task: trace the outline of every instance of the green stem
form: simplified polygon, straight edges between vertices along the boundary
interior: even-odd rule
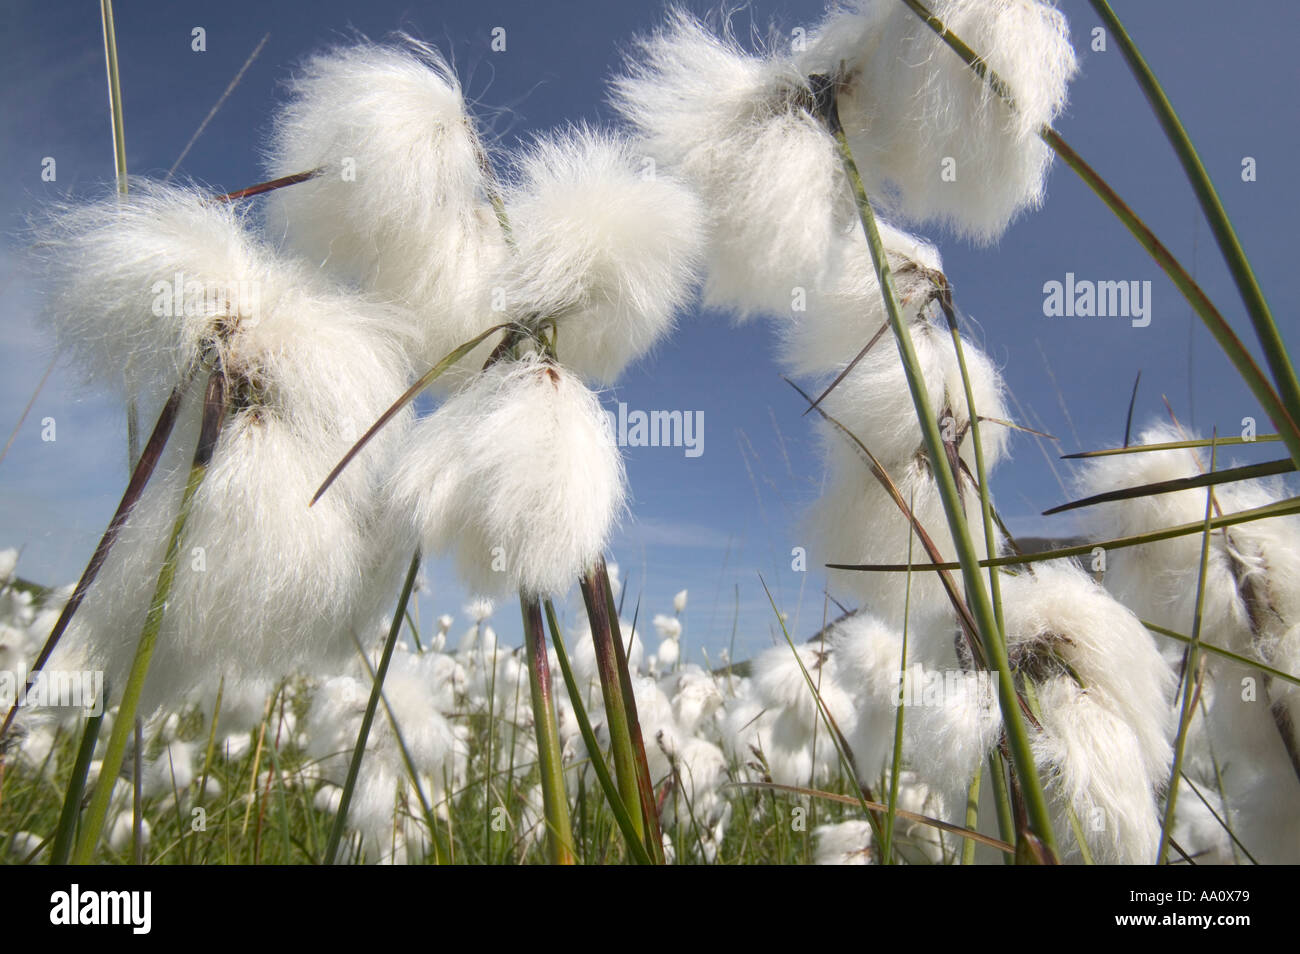
[[[580,731],[589,755],[590,762],[626,842],[633,858],[639,864],[653,864],[610,775],[589,720],[581,692],[573,675],[561,631],[556,618],[553,606],[548,598],[545,603],[546,618],[551,632],[559,665]],[[585,799],[580,799],[580,805],[585,806]],[[585,818],[585,810],[580,817]]]
[[[1004,841],[1015,842],[1015,831],[1013,815],[1001,751],[996,749],[988,756],[989,775],[993,785],[995,806],[1000,836]],[[1014,855],[1005,855],[1003,863],[1014,864]]]
[[[521,597],[521,602],[532,705],[540,768],[544,810],[547,821],[547,835],[551,863],[559,865],[574,865],[573,843],[562,759],[552,692],[551,676],[547,654],[547,647],[540,604],[536,597]]]
[[[124,117],[116,43],[112,0],[101,0],[101,16],[110,104],[110,117],[114,151],[115,177],[119,196],[125,197],[128,191],[128,178],[125,149],[124,130]],[[137,403],[128,383],[127,415],[128,472],[134,470],[139,457],[139,417]]]
[[[665,864],[663,841],[653,784],[650,775],[626,651],[621,632],[621,621],[603,555],[596,564],[596,577],[604,594],[612,633],[616,659],[637,772],[638,789],[645,826],[647,849],[656,864]],[[634,616],[633,624],[634,632],[636,621]]]
[[[371,691],[363,717],[349,767],[337,812],[332,825],[324,856],[324,865],[334,865],[346,825],[347,815],[371,728],[381,695],[382,689],[401,628],[405,610],[413,589],[420,563],[420,554],[418,549],[411,560],[399,599],[372,683]]]
[[[1201,640],[1197,640],[1200,650],[1209,654],[1214,654],[1243,666],[1257,670],[1273,678],[1282,680],[1295,685],[1300,685],[1300,677],[1271,667],[1260,661],[1225,649]],[[1187,644],[1193,641],[1191,637],[1181,634],[1145,620],[1140,620],[1143,626],[1154,633]]]
[[[992,508],[982,443],[982,429],[965,358],[964,349],[958,328],[954,311],[945,296],[943,308],[950,330],[963,384],[977,477],[985,542],[986,556],[991,557],[997,553]],[[1004,626],[999,571],[995,568],[989,567],[990,591],[999,630],[1004,632]]]
[[[899,697],[896,701],[897,709],[895,716],[894,736],[888,799],[888,810],[884,819],[881,864],[887,866],[892,863],[893,843],[902,758],[905,711],[905,699],[908,659],[908,651],[912,574],[906,575],[900,671]],[[907,557],[908,563],[912,563],[915,532],[909,523]],[[908,508],[914,510],[914,494]]]
[[[589,621],[603,698],[618,791],[639,840],[644,840],[645,831],[636,761],[608,612],[608,604],[593,572],[583,576],[580,583]],[[598,757],[598,753],[592,752],[592,758]]]
[[[66,791],[49,863],[53,865],[67,865],[73,846],[89,768],[93,756],[103,719],[103,712],[87,720]],[[99,704],[106,705],[105,701],[101,699]]]
[[[124,117],[116,43],[112,0],[101,0],[101,14],[109,92],[112,131],[114,148],[115,172],[119,194],[125,195],[127,191],[127,171],[124,132]]]
[[[965,822],[966,827],[971,830],[976,830],[978,826],[979,799],[982,773],[981,766],[977,763],[971,783],[968,789]],[[965,866],[974,865],[976,842],[967,838],[963,844],[960,859],[960,863]]]
[[[1174,756],[1156,860],[1157,865],[1164,863],[1174,820],[1185,745],[1195,700],[1199,694],[1198,675],[1201,658],[1200,636],[1203,620],[1211,536],[1211,521],[1214,511],[1215,496],[1212,488],[1207,490],[1205,521],[1199,565],[1195,610],[1191,641],[1185,654],[1182,677],[1183,688],[1179,719],[1174,747]],[[1217,448],[1212,445],[1210,471],[1214,470],[1217,457]]]
[[[102,763],[100,773],[73,859],[74,864],[88,864],[92,861],[123,761],[129,736],[134,732],[134,722],[163,620],[165,607],[175,576],[181,542],[193,499],[204,479],[219,437],[226,410],[224,375],[219,369],[210,372],[204,401],[202,422],[196,450],[156,585]]]
[[[1294,420],[1300,421],[1300,385],[1262,290],[1217,192],[1186,130],[1160,84],[1130,36],[1106,0],[1091,0],[1092,5],[1118,42],[1122,53],[1175,151],[1200,204],[1243,300],[1283,401]]]
[[[988,657],[999,674],[999,699],[1010,753],[1025,796],[1029,826],[1051,858],[1056,856],[1055,840],[1046,801],[1034,761],[1002,633],[979,567],[979,559],[972,541],[954,475],[928,395],[907,322],[902,313],[889,264],[866,192],[838,117],[831,116],[831,127],[853,190],[886,307],[930,459],[932,471],[950,527],[970,606]]]

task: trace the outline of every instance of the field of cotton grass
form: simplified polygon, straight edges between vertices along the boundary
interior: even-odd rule
[[[412,37],[342,42],[303,62],[279,107],[263,183],[230,195],[126,174],[109,1],[103,5],[119,161],[117,186],[101,198],[46,207],[31,223],[52,342],[128,417],[133,468],[117,512],[77,583],[26,580],[16,551],[0,552],[0,668],[51,699],[60,674],[102,673],[92,699],[6,706],[0,745],[0,859],[13,863],[468,863],[1255,864],[1300,862],[1300,507],[1284,482],[1300,461],[1300,387],[1261,288],[1174,108],[1106,0],[1091,0],[1177,154],[1237,286],[1255,340],[1247,343],[1131,207],[1053,128],[1078,67],[1063,13],[1044,0],[862,0],[832,7],[804,44],[750,45],[678,8],[632,44],[608,91],[616,125],[560,127],[510,152],[489,146],[445,57]],[[1042,203],[1049,167],[1080,176],[1180,290],[1271,420],[1269,433],[1192,434],[1173,418],[1077,457],[1078,545],[1028,554],[1006,529],[987,487],[1017,428],[997,366],[967,328],[930,231],[990,244]],[[781,605],[771,602],[785,642],[745,661],[684,655],[686,588],[666,607],[630,600],[608,551],[612,527],[628,514],[625,466],[596,394],[671,333],[697,300],[745,321],[761,318],[819,441],[826,484],[806,516],[816,554],[842,598],[816,632],[786,632]],[[450,556],[475,602],[431,621],[413,612],[424,556]],[[1235,444],[1274,443],[1288,455],[1263,464],[1225,466]],[[500,645],[493,621],[519,612],[525,645]],[[417,420],[414,399],[427,392],[437,407]],[[980,174],[945,178],[945,161]]]

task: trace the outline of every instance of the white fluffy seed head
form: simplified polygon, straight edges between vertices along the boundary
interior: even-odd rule
[[[1237,524],[1211,535],[1204,584],[1201,631],[1214,633],[1215,642],[1260,659],[1288,673],[1300,670],[1300,520],[1291,514]],[[1125,602],[1151,621],[1183,633],[1192,632],[1201,577],[1201,539],[1194,534],[1115,552],[1108,568],[1107,581]],[[1205,489],[1193,489],[1089,507],[1088,521],[1092,532],[1106,537],[1204,521],[1207,499]],[[1192,476],[1209,471],[1209,453],[1188,449],[1146,452],[1096,459],[1084,471],[1080,489],[1086,494]],[[1214,500],[1217,513],[1230,514],[1271,504],[1288,495],[1283,484],[1258,480],[1231,483],[1214,488]],[[1271,701],[1300,719],[1300,691],[1275,679],[1270,688]],[[1142,433],[1139,443],[1166,443],[1187,437],[1179,429],[1161,426]],[[1232,692],[1223,693],[1220,709],[1232,710]],[[1170,658],[1181,653],[1180,646],[1168,646]],[[1218,470],[1229,465],[1219,453],[1216,463]],[[1251,744],[1248,731],[1238,745]],[[1235,720],[1227,714],[1220,719],[1231,725]]]
[[[640,146],[625,137],[578,129],[538,140],[518,159],[517,180],[507,191],[506,204],[517,252],[506,294],[508,305],[521,319],[533,314],[559,318],[557,358],[589,381],[612,384],[626,365],[643,355],[670,330],[675,314],[688,302],[692,292],[703,239],[702,211],[696,196],[666,172],[660,173]]]
[[[452,662],[449,657],[434,654],[417,655],[406,653],[394,657],[384,685],[385,700],[399,731],[395,733],[388,718],[374,724],[366,755],[374,758],[387,770],[399,776],[405,769],[404,750],[419,775],[442,779],[467,754],[461,736],[444,714],[453,710],[456,701],[449,690]],[[309,755],[319,759],[327,777],[341,784],[345,777],[349,755],[355,740],[370,691],[365,678],[344,676],[327,679],[313,695],[307,718]]]
[[[382,473],[408,419],[400,418],[365,449],[314,508],[307,505],[325,475],[405,386],[410,368],[392,333],[393,314],[332,291],[306,270],[283,265],[266,273],[260,320],[239,324],[219,348],[230,407],[219,441],[187,518],[179,559],[145,693],[144,711],[226,677],[228,695],[236,683],[274,678],[300,670],[325,671],[353,654],[350,631],[366,632],[388,597],[387,588],[399,572],[377,494]],[[110,687],[121,691],[158,577],[199,432],[202,379],[190,389],[159,467],[124,527],[69,633],[71,642],[88,642],[95,667],[105,669]]]
[[[1291,673],[1300,672],[1300,516],[1286,515],[1247,522],[1224,529],[1221,541],[1236,581],[1239,602],[1243,604],[1250,627],[1255,650],[1276,668]],[[1223,512],[1232,513],[1273,504],[1290,496],[1287,487],[1280,481],[1255,480],[1222,485],[1215,490],[1215,498]],[[1299,700],[1296,687],[1275,680],[1272,691],[1275,700],[1286,694],[1294,707]]]
[[[828,268],[820,283],[807,285],[802,300],[787,293],[779,309],[771,309],[780,340],[783,361],[794,374],[810,376],[832,375],[841,370],[888,320],[879,283],[866,241],[860,229],[838,236],[828,247]],[[880,220],[879,229],[906,319],[915,323],[929,303],[942,271],[942,263],[937,248]],[[888,330],[880,341],[892,346],[892,334]]]
[[[819,825],[813,832],[816,845],[814,863],[820,865],[868,865],[874,862],[872,851],[873,834],[870,822],[859,820],[850,820],[833,824]]]
[[[893,331],[888,329],[819,406],[860,441],[889,471],[903,466],[923,450],[923,436]],[[945,351],[951,351],[952,345],[936,325],[923,320],[912,323],[910,332],[932,411],[939,417],[947,403]],[[833,448],[856,443],[839,428],[827,422],[820,430],[829,456],[833,456]],[[866,338],[843,361],[840,371],[870,339]],[[839,371],[818,379],[829,385],[838,375]]]
[[[1047,790],[1055,805],[1055,831],[1071,832],[1066,806],[1073,810],[1096,861],[1106,864],[1149,864],[1155,860],[1160,831],[1155,793],[1168,777],[1148,773],[1144,747],[1133,726],[1091,690],[1081,689],[1070,676],[1057,676],[1036,687],[1044,728],[1031,741],[1035,762],[1047,777]],[[1077,852],[1072,839],[1066,854]]]
[[[794,373],[810,375],[818,393],[838,379],[838,383],[820,406],[858,438],[887,468],[902,465],[923,448],[923,438],[895,336],[888,324],[865,246],[861,247],[854,268],[846,268],[832,287],[836,294],[813,296],[813,309],[783,327],[786,363]],[[935,259],[900,258],[898,263],[910,263],[899,284],[913,346],[931,407],[945,440],[960,441],[960,453],[972,473],[976,473],[969,404],[958,354],[948,327],[927,317],[924,310],[938,288],[931,279],[938,271],[923,262]],[[978,416],[983,419],[1008,420],[1003,379],[991,360],[970,338],[961,338],[961,348]],[[1005,424],[985,421],[980,425],[985,467],[990,473],[1006,454],[1010,434]],[[874,338],[871,348],[844,374],[846,368]],[[900,241],[911,237],[898,232]]]
[[[1063,661],[1077,675],[1089,694],[1124,721],[1134,734],[1146,774],[1154,779],[1166,772],[1172,755],[1174,676],[1149,633],[1136,616],[1072,562],[1038,563],[1033,572],[1005,577],[1002,584],[1003,607],[1008,651],[1024,668],[1058,672]]]
[[[813,564],[904,564],[908,563],[910,522],[868,467],[858,450],[840,435],[827,433],[828,476],[826,489],[806,514],[806,535],[813,542],[808,557]],[[837,570],[831,572],[832,587],[858,599],[861,607],[901,630],[906,608],[910,630],[950,640],[956,618],[937,572],[920,570],[911,574],[910,595],[906,573]],[[956,553],[938,488],[926,456],[919,454],[888,470],[902,497],[935,544],[943,560],[954,561]],[[987,556],[979,493],[966,481],[963,495],[968,526],[981,560]],[[930,561],[919,539],[911,540],[911,560],[918,566]],[[994,550],[1002,547],[1002,534],[994,527]]]
[[[265,166],[272,178],[320,169],[316,178],[272,193],[267,204],[268,231],[314,264],[369,291],[407,306],[419,335],[423,360],[430,365],[501,319],[490,310],[493,289],[508,255],[505,238],[489,200],[485,155],[456,78],[438,51],[410,39],[390,46],[364,41],[311,56],[290,85],[290,97],[277,116]]]
[[[1006,389],[1004,379],[990,356],[969,338],[962,337],[961,344],[965,370],[965,377],[949,333],[942,350],[945,384],[945,403],[951,416],[951,426],[954,433],[962,436],[960,453],[972,473],[977,473],[970,429],[974,426],[979,428],[984,466],[989,473],[1008,456],[1011,432],[1006,423],[1011,421],[1011,414],[1006,402]],[[971,410],[966,393],[967,380],[974,400],[974,410],[978,419],[972,424]]]
[[[182,373],[223,335],[254,325],[277,306],[277,298],[292,293],[271,254],[245,231],[243,211],[231,204],[213,202],[198,188],[133,180],[127,196],[56,206],[34,224],[34,251],[49,290],[45,312],[57,346],[69,355],[93,385],[117,393],[166,394]]]
[[[1194,534],[1107,552],[1106,585],[1142,618],[1182,633],[1192,632],[1200,568],[1201,540]],[[1192,489],[1094,505],[1083,510],[1084,527],[1092,537],[1103,540],[1204,521],[1207,498],[1205,489]],[[1190,448],[1107,456],[1088,461],[1075,484],[1080,495],[1090,496],[1123,488],[1195,476],[1208,470],[1209,461]],[[1206,578],[1204,615],[1221,644],[1240,651],[1249,648],[1250,617],[1238,593],[1233,561],[1221,534],[1212,535]],[[1172,426],[1156,425],[1142,432],[1135,444],[1160,444],[1186,440],[1191,436]],[[1233,511],[1231,493],[1221,488],[1215,493],[1224,514]]]
[[[866,780],[875,779],[892,749],[894,718],[897,711],[892,705],[898,691],[895,680],[902,662],[902,646],[901,633],[870,614],[858,613],[838,622],[827,635],[825,643],[834,665],[829,668],[838,687],[849,699],[853,714],[852,725],[842,728],[853,754],[860,778]]]
[[[654,627],[657,633],[661,638],[675,640],[680,639],[682,632],[682,625],[678,618],[661,614],[656,614],[652,621]]]
[[[921,778],[944,793],[955,795],[967,789],[975,768],[996,739],[1002,721],[988,674],[957,670],[950,659],[951,633],[929,634],[909,630],[907,676],[902,676],[903,650],[902,631],[864,612],[851,615],[836,624],[827,638],[833,658],[836,682],[852,697],[856,724],[848,739],[853,750],[859,774],[864,781],[879,777],[891,758],[901,679],[906,678],[903,757]]]
[[[480,374],[415,429],[405,456],[389,483],[389,493],[395,513],[414,524],[426,552],[455,551],[464,579],[476,592],[503,596],[520,589],[533,594],[561,594],[599,558],[624,504],[625,482],[623,463],[598,399],[568,370],[533,354],[516,361],[499,362]]]
[[[806,72],[837,72],[843,62],[849,83],[839,96],[839,113],[869,194],[914,223],[944,223],[957,233],[986,243],[996,239],[1021,210],[1039,206],[1052,153],[1036,135],[1039,128],[1052,122],[1065,106],[1068,84],[1078,68],[1065,17],[1052,3],[1038,0],[933,0],[929,8],[947,27],[974,49],[1008,86],[1018,106],[1013,112],[914,12],[896,0],[856,0],[829,14],[798,61]]]
[[[613,104],[644,138],[647,150],[661,165],[685,178],[698,192],[708,216],[709,249],[705,301],[743,316],[787,310],[795,287],[815,288],[826,270],[828,246],[837,234],[861,229],[833,139],[809,110],[811,99],[808,82],[788,58],[748,54],[727,33],[719,37],[688,12],[674,8],[660,31],[640,40],[624,75],[613,81]]]

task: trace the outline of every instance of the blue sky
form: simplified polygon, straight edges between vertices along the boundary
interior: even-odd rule
[[[125,107],[128,165],[133,175],[164,175],[259,41],[269,33],[264,49],[183,162],[179,173],[227,190],[259,181],[259,146],[294,62],[355,29],[375,38],[402,29],[435,44],[451,57],[489,135],[503,148],[532,133],[572,121],[608,122],[604,83],[633,37],[661,20],[662,4],[629,2],[319,3],[120,2],[116,18]],[[1062,499],[1069,470],[1056,454],[1119,442],[1134,374],[1142,370],[1137,422],[1164,415],[1162,397],[1196,430],[1238,433],[1244,416],[1266,420],[1180,295],[1080,180],[1058,165],[1043,210],[1018,222],[995,248],[978,248],[936,233],[959,307],[1004,373],[1022,422],[1060,436],[1059,451],[1017,434],[1012,457],[992,479],[997,502],[1018,533],[1069,534],[1069,521],[1036,516]],[[800,400],[779,377],[768,329],[759,321],[736,329],[721,314],[684,315],[678,333],[605,398],[634,408],[703,411],[705,453],[689,459],[679,447],[627,450],[634,509],[611,549],[644,613],[671,612],[672,593],[690,588],[685,637],[689,655],[726,646],[735,627],[738,658],[770,644],[775,629],[760,572],[799,636],[816,630],[823,614],[824,572],[792,573],[789,550],[799,544],[798,513],[818,492],[820,474]],[[1300,9],[1284,0],[1234,4],[1228,29],[1221,0],[1114,3],[1165,85],[1219,188],[1292,350],[1298,341],[1293,226],[1300,216],[1295,163],[1300,145],[1293,95],[1300,79],[1293,51]],[[24,215],[52,198],[97,192],[113,173],[102,40],[95,5],[9,2],[0,59],[0,426],[6,440],[45,372],[52,353],[38,325],[36,292],[17,257]],[[22,546],[20,573],[46,583],[74,581],[110,515],[125,481],[123,410],[79,388],[73,375],[56,365],[0,467],[0,546]],[[1063,0],[1083,66],[1058,129],[1136,206],[1250,344],[1254,340],[1235,291],[1181,172],[1113,43],[1105,53],[1090,50],[1095,17],[1084,0]],[[1121,320],[1051,319],[1043,316],[1043,284],[1071,273],[1084,278],[1152,281],[1152,324],[1138,329]],[[738,31],[809,28],[820,18],[822,3],[756,2],[735,13]],[[444,564],[431,565],[421,614],[459,613],[465,596]],[[517,609],[502,606],[496,623],[507,641],[518,641]],[[41,181],[43,158],[56,158],[57,181]],[[191,51],[191,30],[206,29],[206,52]],[[41,421],[56,419],[57,441],[41,441]],[[506,29],[506,51],[489,49],[494,27]],[[1241,162],[1256,159],[1257,181],[1242,182]]]

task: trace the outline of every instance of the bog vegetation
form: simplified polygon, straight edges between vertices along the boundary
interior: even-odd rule
[[[1203,167],[1151,71],[1104,0],[1092,0],[1175,147],[1238,286],[1264,365],[1126,202],[1052,129],[1077,68],[1066,19],[1050,2],[1020,0],[859,0],[833,9],[803,43],[753,48],[677,9],[635,45],[609,89],[616,126],[560,128],[509,151],[485,144],[454,74],[437,50],[407,37],[326,48],[302,64],[278,112],[262,186],[219,197],[186,183],[118,179],[115,193],[42,210],[32,242],[48,291],[47,328],[93,389],[127,408],[134,468],[118,511],[76,585],[48,590],[23,581],[11,550],[0,568],[0,668],[32,675],[39,706],[6,699],[0,768],[0,856],[11,862],[308,863],[369,862],[1251,863],[1300,861],[1300,509],[1282,479],[1300,463],[1300,387],[1265,300]],[[1001,523],[988,483],[1018,432],[996,367],[965,327],[929,230],[990,244],[1041,201],[1054,159],[1088,183],[1182,291],[1268,415],[1286,457],[1260,465],[1223,466],[1237,438],[1189,434],[1173,420],[1083,456],[1075,468],[1085,544],[1026,555]],[[798,633],[745,663],[683,654],[685,589],[670,609],[629,603],[606,553],[612,526],[626,514],[624,458],[596,392],[659,343],[695,302],[770,324],[773,343],[820,439],[826,489],[807,514],[816,563],[847,602],[816,634]],[[411,603],[423,555],[449,554],[477,600],[459,616],[419,621]],[[93,698],[49,705],[59,674],[104,673]],[[525,646],[501,646],[491,622],[519,603]],[[438,407],[417,421],[412,400],[428,390]]]

